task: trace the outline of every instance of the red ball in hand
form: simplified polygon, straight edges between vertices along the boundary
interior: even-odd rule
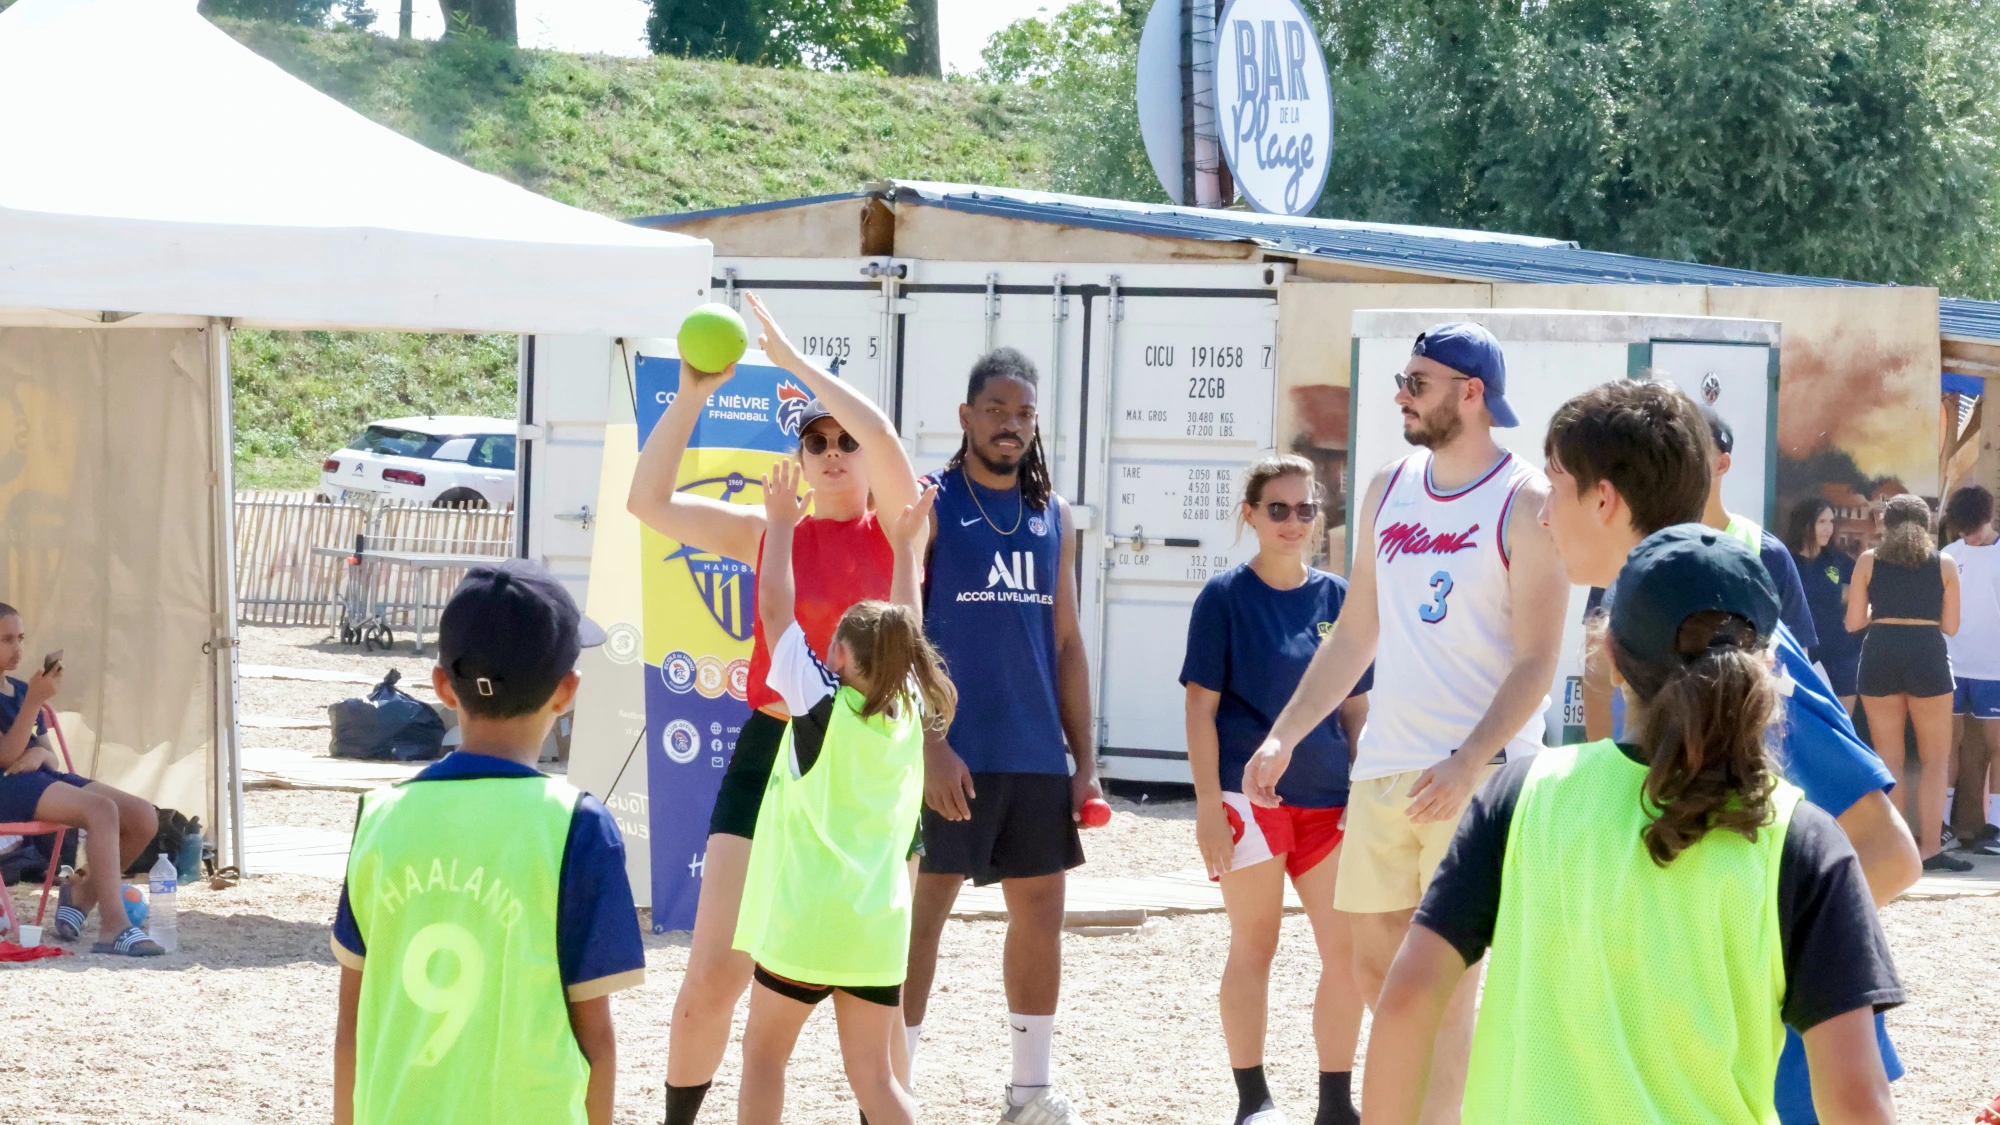
[[[1105,800],[1093,798],[1086,801],[1081,808],[1081,822],[1088,827],[1102,827],[1110,821],[1112,814],[1111,808]]]

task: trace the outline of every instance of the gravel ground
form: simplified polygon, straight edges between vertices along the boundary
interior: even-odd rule
[[[180,952],[149,964],[87,954],[0,968],[0,1010],[10,1011],[9,1049],[0,1055],[0,1118],[21,1125],[163,1121],[318,1123],[330,1118],[331,1050],[338,970],[326,946],[339,884],[303,876],[262,876],[222,892],[194,886],[183,893]],[[1235,1100],[1213,1004],[1228,934],[1221,915],[1159,920],[1136,935],[1064,939],[1066,994],[1056,1040],[1058,1075],[1090,1125],[1227,1122]],[[1895,1086],[1902,1121],[1960,1123],[2000,1089],[2000,940],[2000,898],[1894,903],[1883,916],[1911,1001],[1889,1019],[1910,1074]],[[995,1118],[1009,1060],[999,970],[1004,924],[953,923],[916,1068],[923,1118],[953,1123]],[[621,1049],[617,1122],[627,1125],[659,1121],[669,1012],[686,958],[684,935],[647,936],[648,981],[614,1000]],[[1275,1094],[1295,1120],[1311,1120],[1316,1093],[1308,1007],[1318,968],[1305,921],[1288,917],[1273,977],[1269,1069]],[[1140,875],[1194,867],[1192,803],[1114,800],[1114,822],[1086,838],[1090,875]],[[833,1018],[823,1012],[808,1025],[792,1065],[788,1121],[848,1125],[857,1118],[841,1076]],[[246,628],[246,662],[375,670],[400,665],[408,677],[428,663],[407,654],[363,656],[315,642],[321,629]],[[342,831],[352,826],[354,794],[257,791],[246,796],[249,822],[307,825]],[[302,717],[351,692],[348,685],[246,682],[246,713]],[[710,1099],[707,1122],[732,1120],[739,1059],[733,1049]],[[324,748],[324,731],[263,731],[256,736],[308,735]],[[16,887],[16,904],[32,915],[34,896]]]

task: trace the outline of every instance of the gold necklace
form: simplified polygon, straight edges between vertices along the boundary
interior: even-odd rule
[[[969,493],[982,518],[993,531],[1004,536],[1010,536],[1018,531],[1025,513],[1025,499],[1019,494],[1018,479],[1015,490],[1017,494],[1017,517],[1013,528],[1002,531],[985,511],[977,495],[977,486],[968,472],[964,474]]]

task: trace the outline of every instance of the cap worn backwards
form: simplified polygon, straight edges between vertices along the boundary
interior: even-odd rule
[[[1769,638],[1778,626],[1780,604],[1774,585],[1757,552],[1727,533],[1694,522],[1665,528],[1642,540],[1629,555],[1615,583],[1609,630],[1620,646],[1637,659],[1653,664],[1675,664],[1687,661],[1678,651],[1679,630],[1688,617],[1706,611],[1719,611],[1747,619],[1760,638]]]
[[[604,643],[604,630],[580,614],[568,591],[543,567],[526,559],[507,559],[471,568],[446,604],[438,627],[438,660],[462,700],[479,700],[473,707],[498,713],[519,715],[542,705],[574,666],[581,649]]]
[[[1506,368],[1503,351],[1498,341],[1484,326],[1469,322],[1456,322],[1434,326],[1417,337],[1411,354],[1428,358],[1464,375],[1482,380],[1485,404],[1495,426],[1505,428],[1519,426],[1518,418],[1505,398]]]

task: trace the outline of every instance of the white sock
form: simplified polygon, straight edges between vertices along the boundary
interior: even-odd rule
[[[910,1080],[907,1087],[910,1091],[914,1091],[915,1079],[915,1061],[920,1040],[922,1025],[905,1025],[903,1029],[906,1041]]]
[[[1013,1064],[1011,1086],[1016,1104],[1024,1104],[1039,1095],[1039,1089],[1050,1084],[1053,1027],[1056,1017],[1052,1015],[1023,1015],[1010,1012],[1008,1016],[1011,1037]]]

